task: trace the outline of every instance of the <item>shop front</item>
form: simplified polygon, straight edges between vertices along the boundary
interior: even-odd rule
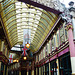
[[[56,59],[50,62],[50,63],[51,75],[57,75],[57,66]]]
[[[70,58],[70,54],[68,53],[64,55],[59,58],[59,67],[60,75],[71,75],[71,65]]]
[[[45,65],[45,75],[49,75],[49,63],[48,63],[46,64]]]

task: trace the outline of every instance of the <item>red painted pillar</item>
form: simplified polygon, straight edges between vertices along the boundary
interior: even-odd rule
[[[73,28],[71,23],[68,23],[66,27],[66,28],[68,31],[68,37],[69,45],[70,53],[71,63],[72,71],[72,75],[75,75],[75,48],[73,38],[73,34],[72,30]]]

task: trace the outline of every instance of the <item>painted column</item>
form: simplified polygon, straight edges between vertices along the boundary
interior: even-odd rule
[[[45,64],[44,66],[44,75],[45,75]]]
[[[19,71],[19,75],[21,75],[21,71]]]
[[[49,75],[51,75],[50,63],[49,61]]]
[[[28,71],[27,70],[27,75],[28,75]]]
[[[19,63],[19,75],[21,75],[21,67],[22,69],[21,63],[23,62]]]
[[[8,75],[8,65],[7,68],[6,75]]]
[[[3,75],[5,75],[5,64],[4,66],[4,70]]]
[[[75,50],[73,38],[73,35],[72,28],[73,30],[72,25],[71,23],[68,23],[66,27],[66,28],[68,31],[68,35],[69,47],[70,51],[71,63],[72,71],[72,75],[75,75]]]
[[[27,75],[29,74],[29,62],[27,65]]]
[[[41,75],[41,68],[39,66],[39,75]]]
[[[1,61],[0,63],[0,75],[1,73]]]
[[[36,75],[37,75],[37,67],[36,69]]]
[[[32,63],[32,74],[30,75],[34,75],[34,60]]]
[[[58,57],[56,61],[57,65],[57,75],[60,75],[59,70],[59,64]]]

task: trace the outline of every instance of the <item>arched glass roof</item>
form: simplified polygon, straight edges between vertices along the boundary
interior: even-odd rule
[[[52,27],[53,27],[54,24],[57,19],[58,16],[57,15],[52,13],[48,11],[46,11],[40,8],[35,7],[31,5],[25,4],[25,3],[14,0],[3,0],[5,1],[1,3],[1,18],[3,22],[5,31],[6,35],[7,33],[7,38],[10,44],[11,48],[17,44],[19,45],[23,44],[23,29],[27,29],[27,28],[31,29],[31,34],[30,38],[31,42],[31,47],[30,47],[32,51],[37,51],[47,35]]]

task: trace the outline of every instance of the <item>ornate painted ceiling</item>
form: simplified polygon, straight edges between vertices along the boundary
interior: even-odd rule
[[[27,3],[20,2],[16,0],[4,0],[4,2],[1,2],[0,6],[1,6],[0,12],[1,14],[1,18],[3,25],[6,36],[11,48],[16,45],[22,45],[23,43],[23,30],[25,29],[29,29],[27,28],[31,29],[31,35],[30,37],[31,45],[30,47],[33,52],[37,51],[44,40],[51,29],[56,21],[58,17],[59,16],[55,14],[48,11],[46,11],[40,8],[35,7],[31,5],[25,4]]]

